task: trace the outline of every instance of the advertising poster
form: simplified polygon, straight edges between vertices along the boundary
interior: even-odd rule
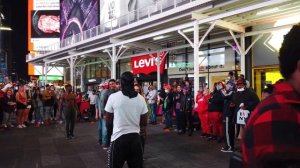
[[[32,33],[31,37],[34,38],[59,38],[60,28],[60,16],[59,18],[60,13],[59,10],[38,10],[36,11],[32,11],[32,24],[31,33]]]
[[[60,26],[61,33],[60,38],[61,40],[76,34],[81,33],[86,30],[90,29],[98,25],[99,25],[99,0],[60,0],[60,15],[61,19]]]
[[[40,51],[50,51],[49,46],[60,42],[60,5],[59,0],[28,0],[28,49],[29,53],[36,53]],[[28,64],[28,75],[40,74],[40,68],[31,64]],[[60,72],[54,71],[53,75],[63,76]],[[62,71],[63,73],[63,68]]]

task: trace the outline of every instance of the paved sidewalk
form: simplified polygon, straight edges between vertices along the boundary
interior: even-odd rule
[[[10,130],[0,132],[0,168],[102,168],[106,167],[107,153],[97,143],[97,132],[96,123],[92,124],[88,123],[76,123],[75,134],[76,138],[72,140],[66,140],[65,138],[63,125],[54,125],[38,128],[31,127],[23,129],[14,128]],[[228,167],[230,154],[219,152],[222,145],[214,142],[208,142],[200,137],[197,132],[194,136],[190,137],[186,135],[178,135],[174,132],[163,132],[162,126],[158,125],[149,125],[148,130],[148,136],[145,151],[145,168],[221,168]]]

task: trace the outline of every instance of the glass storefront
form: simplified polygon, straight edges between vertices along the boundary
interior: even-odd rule
[[[236,56],[235,51],[228,47],[219,47],[221,48],[216,48],[208,50],[199,51],[199,65],[200,63],[199,69],[200,73],[199,74],[199,81],[202,83],[207,83],[209,88],[212,90],[214,82],[225,81],[229,71],[239,71],[239,58]],[[169,57],[169,63],[168,74],[170,83],[171,81],[183,79],[187,76],[191,79],[195,78],[194,77],[193,53],[188,53],[187,63],[185,60],[185,54],[183,54]]]

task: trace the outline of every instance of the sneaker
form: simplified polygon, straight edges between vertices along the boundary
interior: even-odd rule
[[[35,122],[35,120],[31,120],[31,124],[34,124]]]
[[[14,128],[14,125],[10,124],[9,126],[10,128]]]
[[[7,125],[5,124],[2,125],[4,126],[2,127],[7,128]]]
[[[24,128],[28,127],[24,124],[20,125]]]
[[[23,128],[22,125],[18,125],[17,128]]]
[[[75,136],[74,135],[70,135],[71,140],[72,139],[75,139]]]
[[[108,150],[109,146],[110,145],[103,145],[103,150]]]
[[[211,136],[207,138],[207,141],[212,141],[217,140],[217,138],[213,136]]]
[[[230,153],[228,152],[233,152],[232,148],[230,147],[222,147],[220,151],[223,152]]]
[[[33,127],[38,128],[40,127],[40,124],[38,123]]]

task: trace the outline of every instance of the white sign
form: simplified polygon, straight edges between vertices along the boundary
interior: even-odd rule
[[[34,0],[33,5],[33,10],[60,10],[60,7],[59,0]]]
[[[144,58],[146,59],[135,60],[134,63],[134,68],[140,68],[147,67],[151,67],[155,65],[156,65],[156,59],[154,58],[147,58],[149,59]]]
[[[48,69],[49,73],[48,71],[47,75],[52,76],[63,76],[64,72],[64,68],[62,67],[53,67],[49,66]],[[42,75],[43,70],[42,66],[34,66],[35,72],[34,70],[34,75],[38,75],[38,76]],[[44,71],[45,73],[45,70]]]
[[[33,50],[36,51],[47,51],[54,50],[49,47],[50,46],[51,46],[60,42],[60,39],[58,38],[31,38],[31,43],[33,43]]]

